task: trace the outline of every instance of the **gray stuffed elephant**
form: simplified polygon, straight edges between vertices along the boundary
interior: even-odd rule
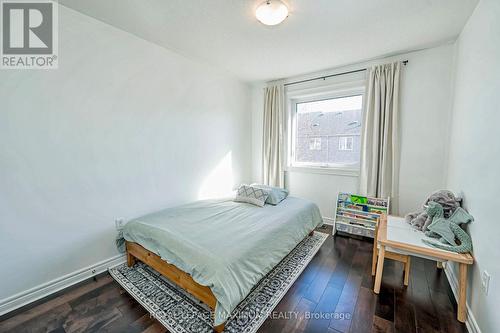
[[[407,222],[415,228],[424,232],[426,236],[438,239],[438,241],[423,239],[423,242],[434,247],[445,250],[460,253],[470,252],[472,249],[472,241],[470,237],[460,226],[473,221],[473,217],[460,207],[460,200],[456,198],[452,192],[444,190],[440,190],[432,194],[425,202],[423,211],[409,214],[406,217]]]
[[[422,207],[422,210],[408,214],[407,214],[405,218],[408,223],[412,225],[416,229],[423,231],[427,231],[427,228],[432,222],[434,215],[429,216],[428,210],[430,201],[436,203],[440,205],[442,209],[441,215],[446,218],[450,217],[457,208],[460,207],[461,200],[454,195],[452,191],[446,190],[440,190],[433,193],[427,198]],[[435,205],[431,209],[431,213],[435,214],[439,214]]]

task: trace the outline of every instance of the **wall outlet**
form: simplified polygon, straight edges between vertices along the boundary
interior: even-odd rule
[[[124,224],[124,220],[123,218],[119,218],[115,220],[115,224],[116,230],[120,231],[121,230],[123,229]]]
[[[481,277],[481,281],[482,289],[486,296],[488,293],[490,280],[491,278],[490,274],[485,270],[482,274]]]

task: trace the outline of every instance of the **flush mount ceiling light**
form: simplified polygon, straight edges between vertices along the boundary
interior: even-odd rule
[[[255,14],[257,19],[262,23],[266,25],[276,25],[280,23],[285,20],[288,15],[288,9],[286,5],[282,1],[278,0],[267,0],[259,5],[256,10]]]

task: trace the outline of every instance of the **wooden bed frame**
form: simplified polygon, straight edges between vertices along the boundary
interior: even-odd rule
[[[172,282],[186,291],[208,306],[214,314],[217,301],[214,295],[209,287],[201,285],[194,281],[192,277],[187,273],[178,268],[174,265],[168,263],[159,257],[159,256],[136,243],[126,241],[127,263],[129,267],[134,266],[136,259],[146,264],[154,269]],[[224,323],[214,327],[214,331],[218,333],[223,332],[226,323]],[[309,236],[313,236],[314,230],[309,233]]]
[[[136,259],[148,265],[177,285],[204,303],[215,313],[215,309],[217,301],[209,287],[201,285],[194,281],[191,276],[175,266],[166,262],[154,253],[149,251],[137,243],[126,241],[127,259],[127,263],[129,267],[134,265]],[[224,323],[218,326],[214,326],[214,331],[219,333],[224,330]]]

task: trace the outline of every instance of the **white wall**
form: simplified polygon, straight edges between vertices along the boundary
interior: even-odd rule
[[[0,246],[2,250],[0,300],[117,254],[114,244],[115,231],[114,220],[119,217],[127,219],[168,206],[197,199],[202,189],[206,194],[221,184],[227,189],[233,185],[251,179],[250,107],[250,88],[227,74],[190,60],[76,12],[60,6],[59,69],[49,71],[19,70],[0,70]],[[223,182],[211,178],[222,174]]]
[[[469,276],[469,304],[482,332],[498,332],[500,325],[498,313],[500,265],[498,259],[500,255],[499,239],[500,235],[500,228],[497,199],[500,188],[500,142],[498,129],[500,122],[500,71],[498,64],[500,57],[500,3],[496,0],[481,0],[457,41],[456,79],[452,118],[452,126],[447,184],[454,191],[463,193],[465,208],[475,217],[475,221],[468,227],[473,240],[475,263]],[[481,289],[481,274],[486,269],[492,277],[487,297]]]
[[[448,44],[443,46],[409,54],[406,58],[409,59],[409,64],[403,70],[401,106],[401,156],[399,194],[400,208],[400,215],[404,215],[419,208],[431,192],[445,187],[446,177],[446,161],[449,132],[449,123],[451,115],[452,76],[453,68],[454,49],[453,45]]]
[[[419,208],[427,196],[432,192],[445,186],[445,176],[447,149],[451,103],[452,74],[454,50],[453,43],[443,45],[420,51],[400,55],[376,61],[373,61],[285,80],[287,82],[357,69],[375,64],[408,59],[409,63],[402,71],[401,94],[401,160],[400,183],[400,214],[403,215]],[[351,176],[290,171],[286,173],[286,184],[292,195],[308,198],[318,203],[324,217],[333,218],[336,196],[339,191],[357,192],[359,178]],[[253,176],[255,181],[261,180],[261,164],[263,84],[254,84],[253,89],[252,103],[253,167]],[[340,77],[323,81],[315,81],[315,84],[329,84]],[[358,79],[357,73],[352,79]]]

